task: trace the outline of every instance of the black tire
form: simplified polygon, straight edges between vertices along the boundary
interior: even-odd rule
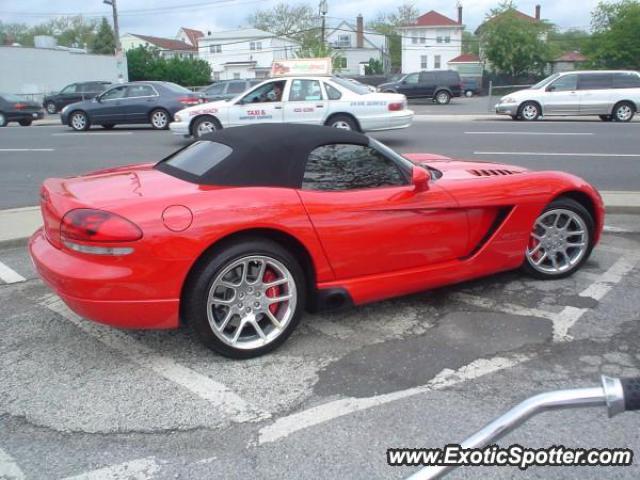
[[[448,92],[444,90],[439,90],[441,91],[436,92],[434,96],[434,102],[440,105],[446,105],[450,103],[451,99],[451,94]]]
[[[89,118],[85,112],[80,110],[78,110],[70,113],[68,123],[70,127],[77,131],[85,131],[89,129],[91,125]]]
[[[171,121],[171,116],[165,109],[159,108],[152,111],[149,115],[149,121],[152,127],[157,130],[167,130]]]
[[[612,115],[599,115],[600,120],[605,122],[609,122],[613,120],[613,119]]]
[[[22,126],[30,126],[32,123],[32,119],[23,119],[25,120],[20,120],[19,123]]]
[[[630,122],[633,118],[636,112],[635,105],[629,102],[624,101],[619,103],[615,105],[612,113],[612,117],[614,121],[624,123]]]
[[[0,128],[3,127],[5,127],[8,123],[6,115],[2,112],[0,112]]]
[[[183,291],[181,314],[183,319],[195,332],[199,338],[207,347],[224,356],[236,359],[244,359],[258,357],[274,350],[283,344],[296,327],[299,322],[305,307],[306,291],[305,275],[299,263],[293,255],[279,244],[273,241],[258,237],[248,237],[234,243],[228,243],[212,250],[195,266],[188,279]],[[209,321],[207,313],[207,301],[210,290],[216,278],[223,270],[234,262],[245,257],[258,255],[265,256],[280,262],[290,273],[295,283],[296,295],[296,305],[291,318],[280,334],[269,343],[260,347],[249,349],[236,348],[224,342],[214,333]]]
[[[192,134],[195,139],[200,138],[204,135],[209,134],[221,129],[222,127],[219,121],[215,117],[208,115],[203,116],[199,117],[193,122],[192,127]]]
[[[45,108],[47,112],[47,113],[52,115],[57,113],[57,108],[54,102],[50,101],[49,101],[45,103]]]
[[[539,119],[541,115],[540,107],[538,103],[529,101],[522,104],[519,110],[518,114],[519,118],[525,121],[535,121]]]
[[[525,253],[525,259],[522,266],[523,271],[532,277],[544,280],[552,280],[565,278],[572,275],[581,268],[583,264],[587,261],[592,251],[594,245],[593,241],[595,230],[595,222],[592,216],[586,208],[578,202],[570,198],[564,197],[560,197],[549,204],[543,211],[540,216],[552,210],[561,209],[568,210],[577,214],[583,221],[587,227],[588,239],[587,247],[585,253],[579,261],[569,269],[560,273],[545,273],[533,267],[527,255]]]
[[[515,121],[519,121],[520,119],[521,118],[517,115],[511,115],[512,120]]]
[[[334,115],[328,119],[325,125],[333,128],[337,128],[359,132],[360,130],[357,124],[353,118],[347,115],[337,114],[339,115]]]
[[[115,126],[115,124],[102,124],[101,127],[107,130],[110,130],[114,128]]]

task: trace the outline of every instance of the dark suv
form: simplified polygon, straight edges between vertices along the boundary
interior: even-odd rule
[[[79,82],[68,85],[59,92],[51,95],[45,96],[43,102],[43,106],[49,114],[54,114],[69,104],[78,102],[83,100],[92,99],[105,90],[112,83],[104,81],[91,81],[89,82]]]
[[[264,80],[257,79],[243,80],[238,79],[234,80],[228,80],[218,81],[204,88],[200,92],[204,99],[208,102],[222,100],[228,100],[233,98],[247,90],[251,87],[263,81]]]
[[[463,90],[462,82],[458,72],[451,70],[438,70],[434,71],[425,71],[407,74],[403,76],[397,81],[380,84],[377,91],[403,94],[408,98],[432,98],[437,104],[448,104],[452,97],[461,97]]]

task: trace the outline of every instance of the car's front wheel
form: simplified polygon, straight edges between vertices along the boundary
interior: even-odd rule
[[[526,251],[523,269],[532,276],[542,279],[557,279],[564,278],[573,274],[586,262],[593,248],[594,220],[586,208],[576,201],[569,198],[560,198],[550,203],[538,217],[533,225]]]
[[[167,111],[163,109],[157,109],[152,111],[150,115],[150,122],[153,128],[160,130],[164,130],[169,128],[170,119],[169,115]]]
[[[534,102],[525,102],[520,109],[519,113],[519,117],[526,121],[533,121],[538,120],[541,114],[539,105]]]
[[[50,101],[45,104],[46,111],[50,114],[54,114],[57,113],[57,108],[54,102]]]
[[[23,119],[25,120],[20,120],[19,123],[22,126],[30,126],[32,124],[32,120],[30,119]]]
[[[86,113],[82,111],[75,111],[70,115],[69,120],[69,126],[77,131],[87,131],[90,127],[90,122],[88,117]]]
[[[209,116],[204,116],[195,120],[192,130],[193,136],[196,138],[200,138],[204,135],[215,132],[216,130],[220,129],[220,125],[218,121],[213,117]]]
[[[185,320],[189,323],[206,346],[225,356],[238,359],[256,357],[272,351],[283,343],[297,326],[304,308],[306,290],[304,273],[295,257],[277,243],[267,239],[250,238],[227,246],[215,252],[197,266],[186,285],[182,312]]]

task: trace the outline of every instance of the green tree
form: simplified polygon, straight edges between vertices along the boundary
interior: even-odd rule
[[[592,66],[598,68],[623,69],[640,69],[640,3],[636,0],[622,0],[614,3],[601,2],[592,13],[592,39],[587,43],[584,53],[589,59]]]
[[[169,81],[186,86],[204,85],[211,82],[211,69],[209,63],[200,59],[176,56],[168,58],[163,57],[157,49],[141,46],[127,51],[127,58],[129,81],[150,80]]]
[[[550,31],[548,38],[552,57],[555,58],[563,53],[575,51],[584,53],[591,39],[591,34],[583,30],[575,29],[571,29],[564,32],[560,32],[555,28]]]
[[[463,54],[468,54],[479,55],[479,40],[474,33],[469,31],[465,30],[462,33],[462,44],[461,49]]]
[[[369,62],[365,67],[365,75],[378,75],[384,73],[384,67],[383,62],[379,60],[374,58],[370,58]]]
[[[297,58],[323,58],[330,57],[332,60],[332,64],[334,72],[340,72],[344,56],[337,50],[333,49],[326,43],[322,43],[318,36],[315,40],[311,39],[307,39],[304,44],[300,47],[296,53]]]
[[[394,12],[381,13],[371,22],[367,23],[367,29],[381,34],[386,36],[389,53],[390,64],[393,71],[400,71],[402,54],[401,36],[397,28],[412,24],[416,22],[419,15],[419,12],[413,3],[406,2],[396,8]]]
[[[92,53],[99,54],[114,54],[116,45],[114,32],[109,22],[103,17],[98,28],[96,33],[90,43],[90,49]]]
[[[505,1],[497,8],[492,10],[484,24],[478,30],[484,56],[496,73],[506,74],[514,78],[532,74],[542,74],[550,58],[550,50],[546,39],[551,27],[548,23],[541,21],[531,21],[518,15],[515,4],[511,1]]]
[[[278,36],[286,36],[302,42],[307,32],[319,28],[318,17],[312,7],[306,4],[296,5],[289,5],[288,3],[282,2],[269,9],[262,10],[258,10],[252,14],[247,18],[248,23],[255,28],[266,31]]]

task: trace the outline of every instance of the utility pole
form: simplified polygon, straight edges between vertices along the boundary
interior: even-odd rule
[[[321,16],[321,44],[324,48],[325,42],[325,17],[328,12],[328,9],[327,0],[321,0],[319,6],[319,12]]]
[[[121,51],[121,46],[119,36],[119,32],[118,17],[116,0],[103,0],[103,3],[112,6],[113,13],[113,17],[114,33],[115,38],[116,54]]]

